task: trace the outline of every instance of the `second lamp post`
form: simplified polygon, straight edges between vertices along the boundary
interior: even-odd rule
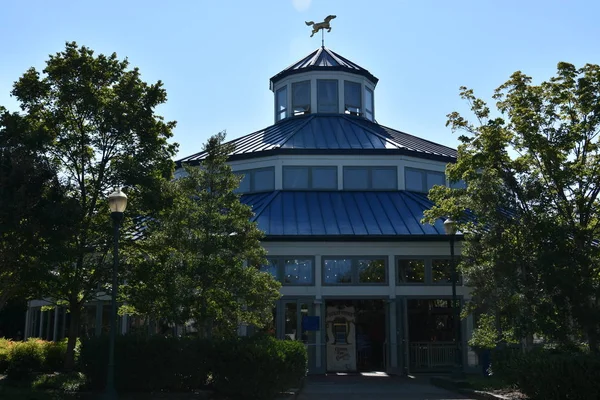
[[[109,352],[109,356],[107,376],[106,395],[106,399],[116,399],[117,397],[114,379],[115,371],[115,346],[117,323],[117,302],[118,280],[118,270],[119,260],[118,255],[119,249],[118,245],[119,239],[119,229],[122,222],[127,204],[127,196],[119,189],[118,189],[108,196],[109,206],[113,223],[113,264],[112,279],[111,302],[110,327]]]
[[[452,292],[452,300],[453,322],[455,334],[455,342],[456,346],[455,353],[455,367],[453,371],[454,378],[461,378],[463,370],[462,365],[462,354],[460,320],[460,307],[457,296],[456,289],[458,279],[458,275],[456,265],[454,248],[456,229],[456,223],[451,218],[447,218],[444,222],[444,227],[446,235],[448,235],[450,240],[451,270]]]

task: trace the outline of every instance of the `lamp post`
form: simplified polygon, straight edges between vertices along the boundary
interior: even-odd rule
[[[119,188],[108,196],[108,201],[113,223],[113,263],[112,280],[111,303],[110,326],[109,355],[106,391],[106,399],[116,399],[117,395],[114,382],[114,377],[115,363],[114,358],[116,333],[117,325],[116,321],[117,317],[117,307],[116,303],[117,299],[118,281],[118,251],[119,229],[124,216],[124,212],[127,205],[127,197]]]
[[[454,246],[456,230],[456,223],[451,218],[447,218],[444,222],[444,228],[445,232],[449,237],[450,242],[451,268],[452,294],[452,300],[453,322],[455,334],[455,342],[456,346],[455,353],[455,367],[453,373],[454,378],[462,378],[462,363],[460,325],[460,309],[457,298],[456,289],[458,277],[456,265],[455,261]]]

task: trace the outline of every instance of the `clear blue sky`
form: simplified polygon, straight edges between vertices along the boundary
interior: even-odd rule
[[[310,28],[303,24],[305,20],[321,21],[327,14],[336,14],[332,32],[326,35],[326,46],[364,67],[380,79],[375,95],[376,117],[379,123],[454,147],[457,143],[456,136],[445,126],[446,114],[455,110],[463,111],[466,107],[458,97],[458,88],[464,84],[486,98],[517,69],[540,81],[552,76],[559,61],[567,61],[579,66],[588,63],[600,64],[600,2],[593,0],[464,0],[385,0],[211,0],[165,1],[141,0],[65,1],[30,0],[3,2],[0,12],[0,104],[14,111],[18,105],[9,95],[13,82],[30,66],[42,69],[49,54],[62,50],[66,41],[76,41],[104,54],[115,52],[140,68],[144,80],[151,81],[162,80],[168,93],[168,103],[159,110],[166,119],[179,121],[174,138],[180,145],[179,158],[198,151],[208,136],[226,128],[229,140],[273,124],[273,97],[267,86],[270,77],[320,46],[320,35],[310,38]]]

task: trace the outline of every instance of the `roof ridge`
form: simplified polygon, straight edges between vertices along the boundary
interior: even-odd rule
[[[316,114],[309,114],[308,119],[307,117],[305,122],[303,123],[290,134],[288,136],[284,141],[279,144],[279,148],[281,148],[294,136],[315,117]]]
[[[445,148],[451,150],[456,151],[458,150],[448,146],[446,146],[446,145],[431,141],[432,140],[422,138],[418,136],[411,134],[389,127],[385,125],[377,124],[380,126],[385,129],[388,129],[392,131],[400,133],[404,135],[409,136],[428,143],[434,144],[438,146],[445,147]]]
[[[326,49],[330,55],[336,59],[336,61],[340,62],[340,60],[343,62],[353,66],[356,69],[362,69],[367,70],[354,62],[341,55],[330,49],[326,48]]]
[[[282,191],[278,190],[274,190],[276,191],[271,192],[267,197],[260,208],[255,211],[255,215],[253,219],[255,222],[258,218],[264,211],[273,201],[276,196]]]
[[[365,126],[362,126],[352,118],[351,118],[344,114],[342,114],[342,117],[353,124],[363,128],[373,134],[380,138],[382,140],[393,145],[397,148],[399,149],[401,148],[408,149],[408,147],[399,144],[394,142],[375,131],[369,127]]]

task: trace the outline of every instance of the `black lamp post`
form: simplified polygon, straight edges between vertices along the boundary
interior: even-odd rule
[[[462,364],[460,324],[460,309],[457,298],[456,289],[458,277],[455,259],[454,248],[456,229],[456,223],[451,218],[447,218],[444,222],[444,227],[446,235],[448,235],[450,240],[451,268],[452,294],[452,300],[453,322],[455,333],[455,342],[456,346],[455,353],[455,367],[453,373],[454,378],[462,378],[463,369]]]
[[[114,359],[117,322],[117,308],[118,272],[118,251],[119,229],[124,216],[124,212],[127,205],[127,197],[119,188],[108,196],[109,205],[113,222],[113,263],[110,324],[109,355],[106,391],[106,399],[116,399],[117,395],[114,382],[114,377],[115,363]]]

